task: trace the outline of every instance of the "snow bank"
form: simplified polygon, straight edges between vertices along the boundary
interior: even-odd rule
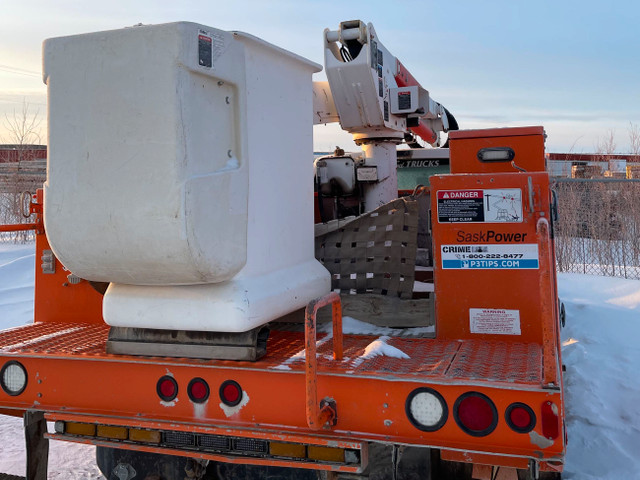
[[[35,257],[34,244],[20,245],[9,244],[0,242],[0,330],[33,322],[33,306]],[[50,441],[50,447],[48,480],[84,480],[103,479],[95,463],[95,447],[64,442]],[[0,415],[0,473],[24,476],[26,463],[22,418],[4,416]],[[53,431],[53,426],[49,424],[49,431]]]
[[[567,463],[563,480],[613,480],[639,478],[640,472],[640,328],[640,281],[573,274],[560,274],[559,292],[567,312],[567,323],[563,333],[563,361],[567,368],[564,378],[565,384],[568,431]]]
[[[33,301],[34,269],[35,259],[34,244],[20,245],[9,244],[0,242],[0,328],[6,328],[25,324],[33,321]]]

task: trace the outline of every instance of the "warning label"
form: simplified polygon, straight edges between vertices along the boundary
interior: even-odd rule
[[[485,222],[484,211],[484,207],[483,190],[461,190],[457,191],[437,191],[438,215],[438,221],[441,223],[458,222]]]
[[[212,67],[212,39],[209,35],[198,34],[198,51],[199,65],[206,67]]]
[[[470,329],[471,333],[482,334],[515,335],[521,335],[519,310],[492,309],[474,308],[469,309],[470,315]]]
[[[198,34],[198,62],[200,66],[211,68],[223,52],[225,48],[225,43],[223,35],[219,33],[214,33],[199,29]]]
[[[539,269],[539,263],[538,244],[457,244],[455,245],[441,245],[442,269]]]
[[[438,223],[469,223],[473,222],[498,223],[514,223],[523,221],[522,198],[522,193],[520,189],[491,189],[487,190],[463,190],[437,191]]]

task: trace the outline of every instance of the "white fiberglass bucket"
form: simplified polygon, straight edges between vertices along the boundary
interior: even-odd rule
[[[65,267],[84,279],[112,282],[104,298],[103,318],[112,326],[184,330],[245,331],[304,306],[309,301],[330,291],[329,275],[313,256],[312,156],[312,75],[320,66],[246,34],[225,32],[201,25],[182,22],[51,39],[44,43],[44,73],[49,95],[49,160],[45,196],[45,227],[53,250]]]

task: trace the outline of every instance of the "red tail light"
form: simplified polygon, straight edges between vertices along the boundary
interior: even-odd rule
[[[192,379],[187,388],[187,392],[190,399],[195,403],[204,403],[209,397],[210,392],[209,387],[205,380],[201,378]]]
[[[178,386],[176,380],[172,377],[168,376],[164,376],[159,379],[156,387],[158,396],[164,401],[171,402],[176,398],[178,391]]]
[[[225,405],[230,406],[236,406],[241,402],[243,393],[241,386],[236,382],[232,380],[227,380],[221,384],[219,391],[219,395],[221,400]]]
[[[559,421],[558,408],[554,403],[547,401],[542,404],[542,416],[541,414],[543,436],[552,440],[558,438],[559,434]]]
[[[497,410],[494,404],[486,395],[476,392],[467,392],[459,397],[454,404],[454,418],[459,427],[468,434],[479,437],[488,435],[496,428],[498,419]]]
[[[524,403],[513,403],[506,409],[505,416],[505,420],[511,429],[519,433],[528,433],[536,426],[536,417],[532,409]]]

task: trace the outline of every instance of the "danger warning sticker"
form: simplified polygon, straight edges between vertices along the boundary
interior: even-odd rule
[[[478,334],[518,335],[521,335],[519,310],[492,309],[480,308],[470,308],[470,332]]]
[[[469,223],[473,222],[496,223],[515,223],[523,221],[522,198],[522,193],[520,189],[489,189],[485,190],[461,190],[437,191],[438,223]]]

